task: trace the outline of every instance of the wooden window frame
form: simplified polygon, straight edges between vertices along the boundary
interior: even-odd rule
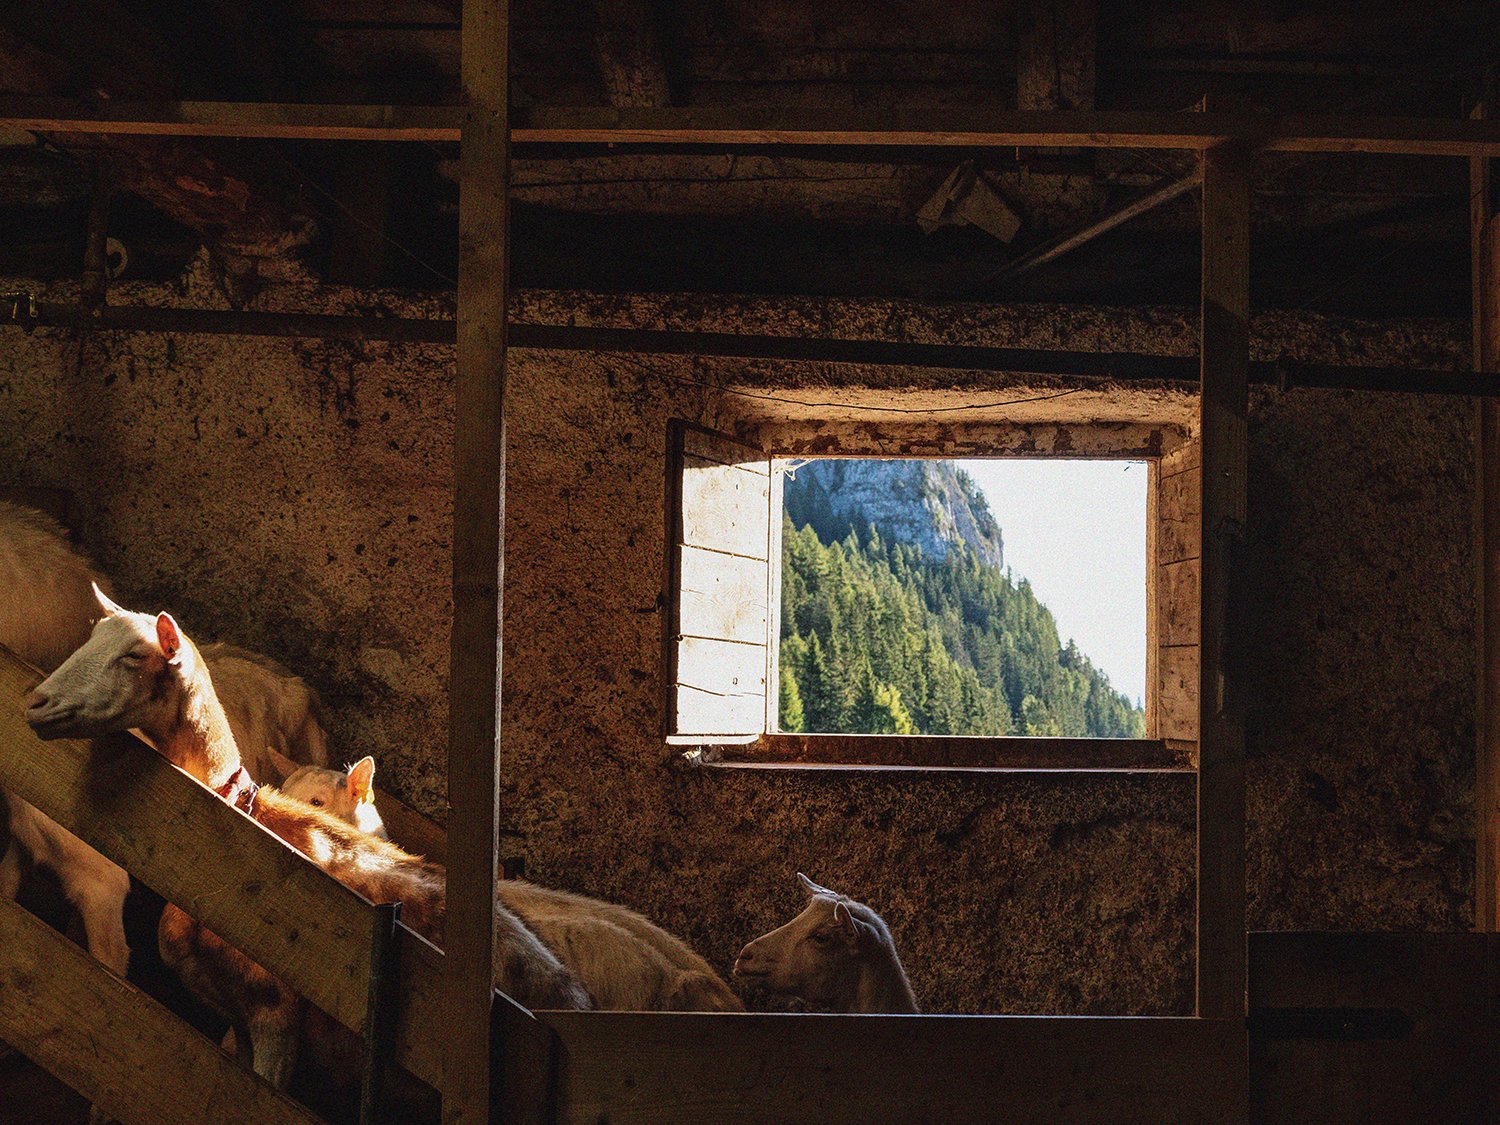
[[[1194,528],[1198,517],[1196,489],[1175,488],[1171,497],[1161,495],[1164,483],[1198,470],[1197,442],[1188,437],[1164,453],[1148,454],[1133,446],[1116,452],[996,454],[987,458],[972,453],[913,456],[922,460],[976,459],[1039,460],[1051,458],[1144,461],[1147,465],[1147,738],[899,735],[782,732],[778,730],[782,495],[776,464],[804,456],[775,446],[762,451],[771,466],[766,614],[765,717],[758,735],[715,736],[674,733],[680,586],[679,559],[683,533],[684,432],[716,433],[696,423],[675,419],[669,422],[666,492],[666,544],[662,606],[663,684],[663,734],[669,746],[684,750],[695,764],[744,769],[776,769],[1151,772],[1190,772],[1197,763],[1197,558],[1170,558],[1158,566],[1158,551],[1184,538],[1164,533],[1159,522],[1164,514]],[[1193,659],[1183,661],[1183,646],[1163,644],[1164,603],[1188,617]],[[1168,575],[1191,563],[1190,589]],[[1169,709],[1159,705],[1170,684],[1177,696]],[[819,452],[817,459],[841,456],[866,459],[872,455]]]

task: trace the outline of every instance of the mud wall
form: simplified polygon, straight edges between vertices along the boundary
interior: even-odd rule
[[[504,849],[538,879],[627,902],[680,932],[726,970],[740,944],[799,909],[795,870],[872,902],[893,925],[918,994],[931,1010],[1177,1014],[1190,1009],[1194,785],[1190,776],[680,771],[661,741],[659,588],[664,549],[663,478],[667,419],[677,415],[720,426],[775,417],[776,404],[723,391],[726,384],[801,397],[858,384],[958,393],[997,391],[1011,380],[516,351],[511,376],[504,707]],[[376,753],[384,786],[440,819],[445,798],[452,352],[433,347],[211,337],[0,335],[0,441],[6,482],[72,490],[80,533],[131,603],[176,611],[190,632],[256,646],[302,671],[331,702],[339,754]],[[1250,725],[1251,921],[1254,926],[1456,929],[1472,915],[1472,575],[1467,526],[1474,492],[1466,402],[1294,392],[1258,395],[1252,429],[1253,629],[1246,652],[1259,689]],[[529,320],[716,329],[734,325],[1021,346],[1192,352],[1192,322],[1175,310],[923,309],[885,302],[746,301],[528,293],[516,311]],[[1462,327],[1435,322],[1377,326],[1275,316],[1257,325],[1263,352],[1434,365],[1462,362]],[[322,290],[268,294],[265,307],[432,315],[442,310],[392,295]],[[182,286],[121,288],[118,303],[213,303],[191,277]]]

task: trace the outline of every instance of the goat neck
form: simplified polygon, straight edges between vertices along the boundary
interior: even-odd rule
[[[226,784],[241,767],[240,755],[223,708],[219,701],[206,666],[201,659],[194,659],[192,668],[174,682],[180,695],[175,722],[169,730],[145,732],[165,757],[209,787],[217,789]]]
[[[882,948],[862,958],[854,1002],[848,1011],[852,1013],[875,1013],[916,1014],[920,1009],[905,973],[893,949]]]

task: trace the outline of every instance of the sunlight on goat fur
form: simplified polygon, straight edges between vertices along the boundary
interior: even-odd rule
[[[283,793],[325,811],[362,831],[386,840],[390,838],[374,801],[375,760],[368,756],[342,771],[316,766],[302,766],[288,776],[279,787]]]

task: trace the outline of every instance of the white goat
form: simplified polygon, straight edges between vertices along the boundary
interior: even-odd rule
[[[734,975],[757,983],[773,992],[794,996],[818,1008],[843,1013],[917,1013],[919,1009],[887,925],[873,909],[815,883],[799,871],[797,878],[809,897],[808,905],[793,921],[747,944],[735,962]]]
[[[67,539],[65,532],[50,516],[0,500],[0,642],[22,659],[50,672],[86,641],[101,612],[92,587],[109,591],[110,583]],[[208,645],[205,656],[222,693],[231,726],[252,750],[247,767],[255,778],[281,778],[286,758],[326,765],[328,754],[319,701],[310,688],[275,662],[233,645]],[[23,875],[23,854],[57,873],[69,901],[81,912],[89,952],[116,973],[125,976],[129,954],[121,913],[130,882],[127,873],[25,802],[1,790],[9,812],[10,838],[0,862],[0,895],[14,900]]]
[[[318,808],[364,832],[383,840],[390,841],[390,836],[376,807],[373,781],[375,768],[374,758],[367,756],[343,771],[313,765],[303,766],[288,775],[279,785],[281,792]]]
[[[518,916],[586,986],[600,1010],[741,1011],[744,1006],[711,967],[685,943],[636,912],[619,905],[518,880],[501,880],[496,887],[496,901]],[[291,776],[282,791],[329,812],[357,828],[389,839],[373,800],[374,759],[366,758],[345,773],[323,769],[303,768]]]

